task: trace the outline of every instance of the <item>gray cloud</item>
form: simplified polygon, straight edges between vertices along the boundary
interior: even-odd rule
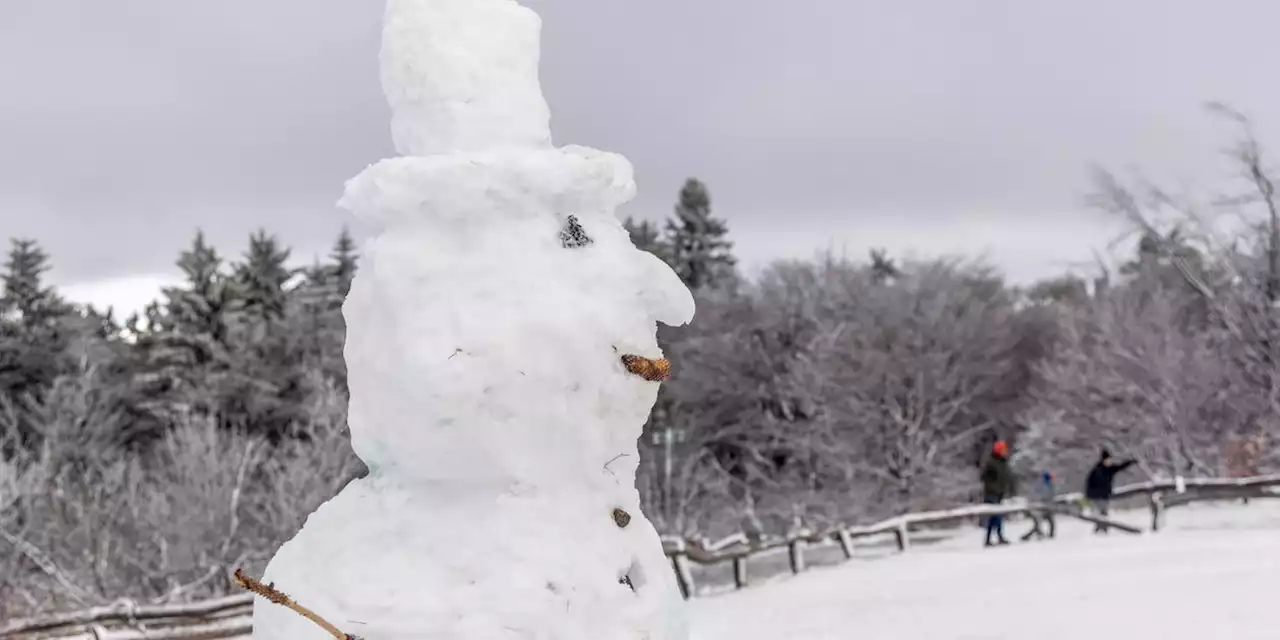
[[[1280,92],[1257,75],[1280,48],[1269,31],[1280,16],[1280,6],[1263,0],[1202,3],[1085,0],[1069,3],[830,0],[593,0],[589,2],[530,0],[545,19],[543,73],[558,140],[623,152],[636,164],[642,195],[628,211],[648,217],[665,216],[682,179],[696,174],[710,183],[718,210],[730,220],[749,259],[759,260],[829,247],[895,246],[947,251],[958,237],[1014,270],[1038,270],[1028,243],[1072,244],[1080,257],[1108,233],[1080,205],[1089,162],[1134,163],[1171,176],[1218,177],[1213,155],[1226,133],[1198,108],[1207,99],[1225,99],[1258,116],[1263,133],[1277,133]],[[376,71],[381,2],[102,0],[7,0],[0,4],[0,217],[6,235],[35,235],[51,250],[62,282],[170,271],[174,254],[200,225],[228,252],[238,252],[245,235],[259,225],[280,233],[303,257],[323,252],[346,215],[332,207],[346,178],[392,151]]]

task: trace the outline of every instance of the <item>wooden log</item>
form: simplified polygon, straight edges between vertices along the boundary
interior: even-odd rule
[[[748,586],[749,582],[748,567],[748,562],[749,556],[744,555],[733,558],[733,576],[736,589],[742,589]]]
[[[796,538],[790,541],[788,548],[789,564],[793,574],[797,574],[802,573],[805,569],[804,547],[805,543],[803,539]]]
[[[129,629],[95,630],[94,635],[95,640],[227,640],[246,637],[252,633],[252,625],[250,616],[209,624],[147,629]]]
[[[163,605],[136,605],[126,602],[37,619],[21,619],[13,621],[0,628],[0,637],[28,633],[69,626],[85,626],[95,623],[145,621],[168,618],[201,618],[215,617],[239,610],[250,609],[253,604],[253,594],[237,594],[201,602]]]
[[[1132,534],[1139,535],[1144,532],[1140,529],[1124,523],[1090,514],[1064,507],[1054,509],[1055,512],[1096,524],[1101,524]]]

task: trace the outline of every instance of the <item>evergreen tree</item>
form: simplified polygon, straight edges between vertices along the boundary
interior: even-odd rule
[[[678,202],[674,210],[675,216],[667,222],[665,230],[665,241],[669,251],[669,263],[690,289],[696,291],[731,286],[736,278],[735,267],[736,261],[732,254],[732,243],[727,239],[728,227],[724,221],[712,216],[710,196],[705,185],[696,179],[689,178],[681,190]]]
[[[344,227],[331,253],[333,275],[336,280],[338,293],[343,299],[348,294],[352,280],[357,270],[358,262],[358,256],[355,242],[350,233],[348,228]]]
[[[251,319],[263,322],[273,322],[284,318],[286,303],[285,288],[296,272],[286,266],[292,252],[280,245],[276,238],[261,230],[252,235],[243,263],[236,266],[236,279],[244,301],[244,310]]]
[[[870,252],[870,267],[873,280],[880,284],[890,284],[902,275],[900,269],[894,260],[889,257],[885,249],[872,249]]]
[[[70,370],[76,362],[88,362],[94,351],[86,343],[96,339],[92,325],[81,321],[76,308],[65,301],[43,281],[49,267],[48,257],[34,240],[13,239],[0,281],[4,288],[0,295],[0,407],[8,412],[22,444],[32,444],[43,426],[39,416],[31,414],[24,408],[40,403],[61,374]]]
[[[345,337],[345,323],[340,311],[345,297],[342,282],[346,282],[349,287],[350,280],[339,267],[343,262],[335,264],[318,262],[304,271],[304,282],[289,293],[290,309],[286,323],[288,331],[308,368],[320,371],[324,379],[333,382],[339,389],[345,389],[345,363],[342,356],[342,350]]]
[[[218,416],[224,413],[223,400],[236,386],[236,364],[233,360],[233,317],[244,306],[238,283],[223,272],[223,260],[206,241],[203,232],[198,232],[190,247],[181,253],[176,263],[185,278],[181,286],[165,288],[163,303],[154,302],[145,309],[146,327],[133,319],[130,331],[136,335],[134,389],[134,408],[140,419],[149,421],[150,432],[192,416]]]
[[[71,311],[71,307],[56,294],[52,288],[45,285],[43,278],[50,267],[47,254],[32,239],[13,239],[7,260],[4,265],[5,271],[2,277],[3,293],[0,297],[0,310],[6,318],[29,330],[45,326]]]
[[[651,222],[646,220],[637,221],[629,217],[624,220],[623,225],[628,232],[632,243],[638,249],[652,253],[657,256],[666,260],[667,252],[657,226]]]
[[[330,262],[324,263],[317,262],[308,268],[301,270],[303,277],[302,283],[296,289],[294,299],[307,309],[339,311],[348,293],[358,266],[358,257],[355,244],[348,230],[344,227],[330,254]]]
[[[224,402],[224,414],[235,418],[235,423],[273,438],[285,435],[297,420],[305,404],[305,366],[313,337],[305,332],[318,330],[313,325],[298,331],[299,301],[307,293],[305,280],[300,287],[289,287],[290,282],[299,271],[286,266],[292,252],[266,231],[260,230],[251,236],[249,247],[241,264],[236,266],[236,279],[244,298],[244,313],[236,338],[236,391]],[[329,284],[335,287],[341,282],[336,268]]]
[[[301,369],[318,372],[321,379],[341,390],[346,390],[346,368],[342,353],[345,340],[345,321],[342,315],[342,307],[358,268],[359,258],[355,242],[348,229],[344,228],[337,239],[326,262],[318,262],[303,271],[303,282],[289,293],[290,312],[286,323],[292,351]]]
[[[222,271],[223,260],[212,246],[208,245],[202,232],[198,232],[191,247],[183,252],[176,263],[184,277],[183,286],[164,290],[166,301],[164,319],[158,329],[168,329],[194,336],[207,336],[210,340],[224,348],[230,345],[230,316],[245,306],[245,297],[240,283],[227,277]]]

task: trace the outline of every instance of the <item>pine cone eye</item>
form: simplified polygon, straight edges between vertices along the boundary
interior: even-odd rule
[[[578,248],[591,245],[594,241],[586,232],[576,216],[569,215],[560,233],[560,240],[563,247],[568,248]]]

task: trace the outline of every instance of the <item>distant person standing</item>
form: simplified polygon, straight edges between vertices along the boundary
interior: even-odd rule
[[[1030,515],[1033,523],[1033,528],[1020,539],[1025,542],[1033,537],[1042,538],[1046,535],[1042,530],[1042,524],[1047,525],[1049,538],[1055,538],[1056,526],[1053,511],[1048,508],[1034,510]],[[1033,495],[1036,502],[1047,507],[1052,505],[1056,497],[1056,487],[1053,475],[1048,471],[1044,471],[1035,487]]]
[[[993,445],[992,454],[983,467],[980,478],[982,485],[983,503],[997,505],[1014,495],[1016,488],[1014,478],[1009,465],[1009,448],[1006,442],[998,441]],[[994,544],[1005,545],[1009,544],[1004,535],[1003,527],[1004,515],[994,514],[987,517],[985,546],[990,547]],[[993,543],[993,535],[998,539]]]
[[[1115,476],[1134,464],[1136,460],[1131,458],[1123,461],[1118,461],[1111,455],[1110,451],[1104,448],[1101,452],[1099,460],[1089,474],[1086,480],[1085,495],[1086,499],[1096,514],[1104,518],[1109,515],[1109,504],[1113,496]],[[1097,523],[1093,532],[1107,534],[1109,529],[1104,523]]]

